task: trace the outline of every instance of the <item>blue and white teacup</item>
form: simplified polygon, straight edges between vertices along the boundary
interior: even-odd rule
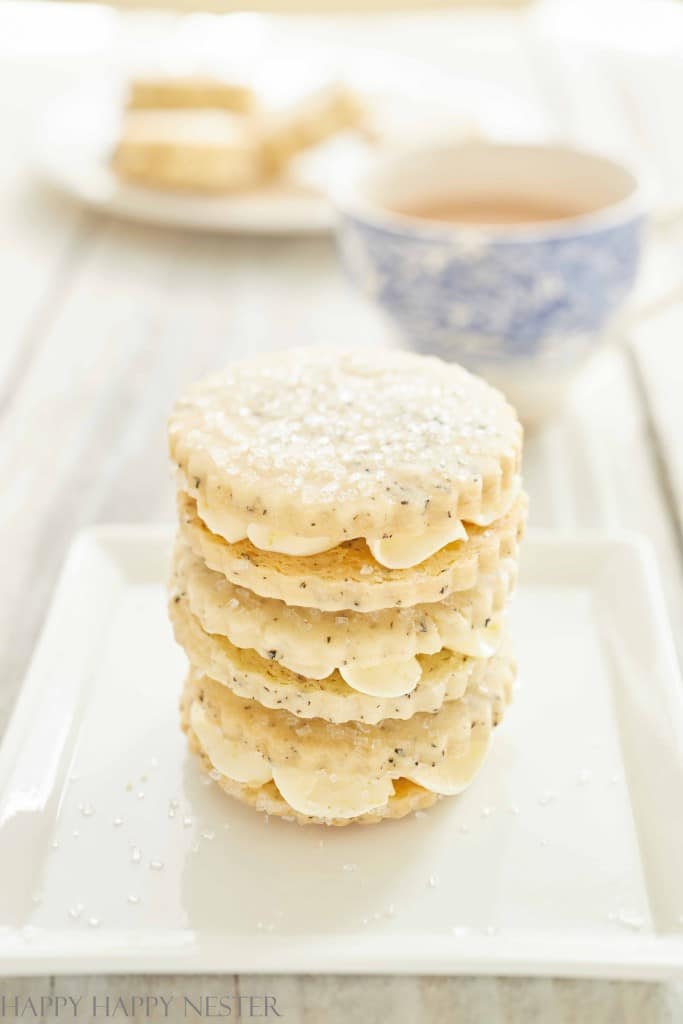
[[[603,156],[556,145],[516,145],[476,142],[426,148],[379,161],[338,198],[340,255],[352,279],[391,316],[414,348],[462,363],[503,389],[527,422],[538,420],[554,409],[575,372],[604,339],[634,285],[643,243],[645,207],[637,178],[627,168]],[[477,222],[478,211],[503,202],[534,214],[508,223]],[[456,204],[460,210],[470,202],[477,208],[471,216],[459,220],[439,215]]]

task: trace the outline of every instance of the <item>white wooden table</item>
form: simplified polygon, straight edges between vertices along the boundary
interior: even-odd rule
[[[138,16],[122,25],[110,11],[84,9],[29,11],[0,7],[0,457],[3,585],[0,594],[0,732],[10,712],[67,547],[78,528],[93,522],[170,520],[173,486],[165,455],[165,421],[171,402],[192,378],[242,353],[310,341],[380,340],[383,328],[375,314],[344,284],[329,239],[272,240],[205,237],[125,224],[79,209],[39,186],[31,171],[30,148],[36,117],[50,97],[80,74],[111,64],[158,30],[157,16]],[[582,379],[564,413],[527,441],[526,471],[534,525],[625,526],[647,533],[656,547],[681,656],[683,652],[683,279],[683,221],[672,216],[656,229],[639,302],[650,314],[633,326],[621,345],[602,352]],[[552,37],[553,3],[541,11],[498,18],[440,13],[408,18],[305,22],[321,38],[359,38],[493,79],[543,105],[562,134],[588,141],[608,135],[623,151],[646,150],[667,181],[683,180],[683,146],[672,124],[683,71],[668,54],[676,40],[662,32],[656,73],[636,55],[602,56],[582,44],[564,48]],[[215,978],[48,978],[0,981],[0,996],[60,994],[275,994],[286,1023],[360,1020],[364,1022],[624,1022],[660,1024],[683,1020],[683,986],[540,979],[241,977]]]

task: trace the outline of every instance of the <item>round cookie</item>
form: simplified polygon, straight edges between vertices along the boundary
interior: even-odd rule
[[[195,192],[227,193],[260,183],[265,173],[260,142],[253,128],[243,116],[218,109],[191,110],[159,109],[136,109],[125,112],[121,136],[112,156],[112,166],[119,177],[127,181],[154,188]]]
[[[225,577],[208,568],[190,549],[179,543],[174,552],[172,594],[186,595],[191,609],[208,633],[225,636],[238,648],[255,650],[261,657],[278,662],[295,673],[314,679],[324,679],[337,669],[352,687],[377,696],[407,693],[420,678],[415,656],[435,653],[445,647],[474,657],[489,657],[500,643],[502,615],[515,583],[517,563],[507,559],[491,577],[483,577],[475,589],[456,593],[442,602],[367,613],[351,611],[341,614],[291,606],[276,600],[261,597],[228,581]],[[391,678],[379,678],[380,672]]]
[[[517,559],[518,547],[524,532],[528,503],[526,495],[521,492],[507,513],[488,527],[466,524],[467,540],[453,542],[441,549],[417,566],[409,569],[388,569],[378,563],[363,540],[348,541],[325,552],[308,556],[289,556],[256,548],[248,539],[232,544],[210,531],[199,517],[195,500],[182,490],[178,494],[178,514],[181,537],[210,568],[222,574],[233,583],[244,587],[261,596],[283,601],[287,604],[329,611],[353,610],[366,613],[392,607],[404,607],[443,600],[452,594],[475,586],[480,576],[494,572],[503,559]]]
[[[169,425],[169,446],[184,487],[197,502],[199,515],[211,530],[233,543],[247,537],[259,548],[308,556],[357,538],[365,538],[377,561],[391,568],[414,566],[448,543],[466,536],[461,521],[488,525],[509,510],[519,489],[522,430],[515,414],[501,394],[457,365],[404,352],[314,348],[289,350],[239,362],[194,387],[174,408]]]
[[[199,673],[191,673],[189,685],[205,710],[219,726],[223,736],[250,751],[256,751],[271,764],[283,765],[308,771],[342,771],[371,779],[408,777],[418,769],[447,767],[452,760],[462,758],[469,749],[474,728],[490,733],[501,720],[512,695],[515,671],[512,661],[502,661],[488,671],[481,685],[469,687],[459,700],[445,703],[435,714],[420,713],[407,720],[387,719],[373,725],[355,722],[336,724],[318,718],[305,721],[285,710],[268,708],[254,701],[240,698],[227,687]]]
[[[168,605],[176,639],[195,668],[230,689],[240,697],[255,700],[271,709],[286,709],[301,719],[323,718],[332,723],[356,722],[375,724],[387,718],[407,719],[420,712],[434,713],[446,702],[460,698],[468,687],[482,684],[488,670],[495,671],[500,658],[511,660],[511,646],[505,637],[497,654],[488,659],[472,658],[443,649],[437,654],[420,656],[421,678],[414,690],[402,696],[380,697],[366,695],[350,687],[336,671],[322,681],[308,679],[292,672],[275,662],[263,659],[253,651],[236,648],[224,637],[208,634],[191,612],[186,598],[177,595]]]
[[[342,827],[352,824],[367,825],[390,819],[397,820],[417,811],[429,808],[441,798],[438,794],[429,791],[406,779],[395,780],[393,795],[381,810],[367,813],[355,818],[345,818],[325,819],[309,815],[302,815],[288,805],[272,781],[257,787],[251,787],[230,779],[216,772],[189,723],[187,701],[182,701],[182,724],[188,738],[188,746],[191,752],[199,757],[202,768],[219,786],[227,794],[258,811],[303,825],[313,824]]]
[[[254,112],[258,105],[255,94],[249,86],[222,78],[205,75],[170,76],[166,75],[137,77],[130,82],[126,106],[128,110],[143,109],[199,110],[216,109],[240,113]]]
[[[264,712],[253,702],[243,703],[213,681],[190,673],[181,706],[183,726],[191,735],[191,748],[203,755],[212,775],[229,792],[266,810],[269,804],[278,813],[292,810],[294,819],[327,823],[394,816],[401,811],[390,806],[405,781],[434,795],[462,791],[478,771],[488,751],[493,728],[499,723],[512,686],[512,674],[504,672],[486,688],[469,694],[440,714],[413,719],[409,736],[403,722],[371,728],[355,726],[333,727],[319,720],[304,725],[292,723],[287,712]],[[256,760],[257,769],[244,777],[245,765]]]

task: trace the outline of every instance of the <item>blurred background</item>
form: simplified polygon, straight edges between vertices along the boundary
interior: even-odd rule
[[[91,521],[168,519],[173,491],[165,455],[165,420],[173,399],[199,375],[247,353],[298,344],[406,344],[396,323],[343,272],[337,255],[333,194],[380,158],[408,147],[470,140],[576,146],[622,161],[646,187],[649,217],[638,279],[624,300],[617,326],[584,339],[592,354],[567,395],[551,403],[527,443],[526,474],[535,525],[635,527],[655,539],[676,611],[682,610],[680,575],[683,418],[681,414],[683,298],[683,142],[679,120],[683,84],[683,5],[672,0],[543,0],[531,3],[396,6],[383,1],[353,11],[310,0],[302,11],[268,0],[269,11],[213,12],[95,4],[1,0],[0,5],[0,267],[2,280],[0,390],[4,536],[10,539],[5,627],[26,639],[3,647],[17,679],[64,551],[75,530]],[[205,116],[207,103],[247,104],[255,98],[258,115],[279,142],[277,170],[252,184],[243,144],[244,112]],[[236,86],[238,99],[187,99],[187,82]],[[217,187],[210,174],[216,152],[228,152],[230,173],[248,174],[237,187]],[[135,98],[136,87],[184,82],[181,99]],[[597,262],[579,253],[588,288]],[[170,165],[182,184],[162,180]],[[129,163],[120,155],[123,141],[131,143]],[[560,366],[554,378],[574,375]],[[532,352],[527,372],[537,373]],[[0,696],[9,704],[12,684]]]
[[[669,592],[680,610],[681,413],[683,298],[683,142],[679,120],[683,84],[683,5],[673,0],[540,0],[530,3],[395,6],[383,1],[341,11],[325,0],[290,5],[268,0],[274,11],[206,12],[119,5],[1,0],[0,5],[0,265],[2,285],[0,364],[0,457],[5,485],[3,536],[13,538],[6,627],[31,637],[66,545],[77,528],[95,520],[159,520],[170,516],[172,488],[165,456],[165,420],[173,399],[204,372],[247,353],[297,344],[406,344],[398,325],[365,290],[353,286],[354,256],[337,259],[333,194],[379,159],[408,147],[473,140],[581,147],[623,162],[646,188],[649,216],[638,280],[623,301],[616,326],[584,336],[591,355],[568,394],[551,402],[527,443],[526,472],[535,525],[630,525],[652,536],[669,571]],[[274,136],[276,169],[253,184],[244,151],[243,121],[254,115]],[[197,98],[197,80],[237,87],[228,99]],[[134,90],[180,80],[186,92],[165,97]],[[576,255],[588,289],[600,258]],[[223,151],[240,187],[220,187]],[[17,642],[6,657],[22,666],[27,649]],[[572,378],[574,368],[558,366],[552,380]],[[525,369],[533,378],[538,368],[532,351]],[[207,115],[206,103],[234,107]],[[163,180],[170,166],[182,184]],[[233,108],[256,103],[256,115]]]

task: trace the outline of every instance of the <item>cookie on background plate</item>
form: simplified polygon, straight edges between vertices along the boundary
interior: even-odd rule
[[[259,183],[266,173],[260,139],[248,119],[241,115],[219,110],[134,109],[124,114],[121,135],[112,157],[112,167],[122,179],[150,187],[187,191],[227,192],[247,188]]]
[[[235,81],[202,75],[171,76],[151,75],[134,78],[129,84],[126,106],[128,110],[148,109],[197,110],[215,109],[244,114],[254,112],[258,106],[255,94],[249,86]]]

